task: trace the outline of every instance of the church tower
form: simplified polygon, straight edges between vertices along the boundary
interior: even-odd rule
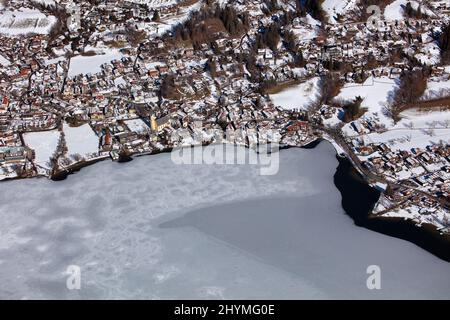
[[[151,119],[150,123],[151,121],[151,127],[152,131],[156,131],[158,130],[158,126],[156,118],[154,115],[152,115],[150,121]]]

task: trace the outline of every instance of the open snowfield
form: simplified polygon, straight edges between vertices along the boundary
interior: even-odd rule
[[[176,0],[124,0],[124,2],[129,2],[142,4],[146,4],[150,7],[152,8],[156,8],[168,6],[177,4],[180,1]]]
[[[5,66],[3,67],[7,67],[11,65],[11,61],[10,61],[2,55],[0,53],[0,65]]]
[[[123,58],[123,56],[118,49],[101,49],[103,50],[98,50],[98,54],[94,56],[77,56],[71,59],[70,66],[68,74],[69,77],[73,77],[80,74],[92,74],[96,73],[101,72],[101,65],[105,63],[109,63],[114,60]]]
[[[288,88],[276,94],[272,94],[270,97],[275,105],[287,110],[298,109],[305,109],[316,99],[319,92],[319,77],[315,77],[302,83]]]
[[[82,156],[86,158],[90,155],[94,154],[98,154],[99,139],[97,136],[88,124],[83,125],[78,127],[71,127],[64,122],[63,130],[65,134],[66,143],[68,148],[68,154],[69,156],[77,154]]]
[[[374,143],[381,142],[385,142],[394,150],[410,150],[415,147],[424,148],[429,144],[445,143],[450,144],[450,111],[438,111],[424,112],[413,110],[408,110],[401,114],[402,118],[397,124],[386,132],[382,133],[372,133],[365,136],[368,141]]]
[[[136,158],[132,163],[122,164],[107,161],[87,168],[63,181],[56,183],[43,178],[8,182],[0,184],[0,298],[9,299],[146,299],[365,299],[403,298],[408,299],[450,299],[450,265],[411,243],[357,227],[341,208],[341,195],[333,184],[333,178],[338,164],[333,147],[327,143],[322,143],[313,150],[297,149],[283,150],[280,155],[280,172],[274,176],[260,176],[258,166],[238,165],[175,165],[167,154]],[[367,290],[367,266],[378,264],[382,271],[382,290]],[[68,290],[66,286],[68,265],[78,265],[81,269],[81,290]]]
[[[386,20],[390,21],[401,20],[405,19],[404,13],[404,9],[403,9],[407,4],[409,1],[411,4],[412,8],[416,10],[419,8],[420,4],[418,1],[410,0],[396,0],[390,4],[386,6],[384,13],[384,16]],[[435,15],[431,10],[422,5],[421,8],[422,12],[432,17],[436,16]]]
[[[370,77],[362,84],[350,84],[343,87],[339,95],[334,99],[338,101],[340,100],[347,101],[354,100],[358,95],[364,99],[360,107],[367,108],[368,111],[362,116],[365,118],[376,118],[387,127],[391,127],[394,123],[392,119],[385,114],[385,110],[392,98],[397,85],[396,84],[395,80],[385,77],[376,78]],[[349,123],[343,129],[349,134],[355,134]]]
[[[198,11],[202,5],[202,1],[198,1],[193,4],[189,6],[185,6],[181,7],[178,15],[171,16],[170,18],[165,18],[159,23],[150,23],[147,29],[151,35],[158,35],[160,36],[173,29],[175,25],[182,23],[188,19],[189,19],[190,13],[194,11]]]
[[[335,99],[336,100],[354,100],[358,96],[363,97],[362,107],[368,108],[368,113],[381,113],[386,105],[387,102],[391,101],[392,96],[396,87],[395,80],[385,77],[376,78],[370,77],[362,84],[349,84],[344,87]]]
[[[24,133],[23,136],[26,145],[35,151],[35,163],[43,168],[50,169],[48,164],[49,160],[54,153],[58,144],[60,133],[58,130],[52,130],[50,131],[34,132]]]
[[[291,31],[293,32],[297,39],[298,43],[306,43],[311,41],[316,38],[318,34],[318,30],[317,26],[309,24],[310,25],[300,25],[292,28]]]
[[[140,134],[142,134],[147,133],[150,129],[148,125],[141,119],[134,119],[130,120],[126,120],[125,122],[126,126],[130,129],[130,131]]]
[[[426,65],[432,66],[437,65],[440,63],[441,59],[440,53],[440,49],[437,43],[435,42],[430,42],[426,44],[423,47],[422,51],[419,53],[415,54],[415,57],[422,63]]]
[[[423,100],[430,99],[438,98],[446,96],[450,96],[450,80],[441,81],[437,81],[433,79],[430,79],[427,84],[427,88],[422,98]]]
[[[446,127],[450,128],[450,110],[444,111],[421,111],[412,109],[403,112],[400,114],[402,118],[397,124],[396,127],[402,126],[401,125],[414,128],[427,127]]]
[[[327,14],[329,18],[329,22],[332,23],[337,23],[337,21],[333,18],[337,15],[335,14],[339,14],[343,15],[347,12],[355,8],[355,4],[357,3],[357,0],[325,0],[322,4],[323,9]]]
[[[13,36],[16,35],[24,35],[29,33],[44,34],[49,33],[53,25],[56,21],[56,18],[52,16],[47,16],[36,9],[22,8],[19,10],[12,11],[10,10],[6,10],[0,13],[0,33],[9,35]]]
[[[404,19],[403,11],[403,7],[407,4],[409,0],[395,0],[394,2],[386,6],[384,13],[384,15],[385,19],[389,21],[402,20]]]

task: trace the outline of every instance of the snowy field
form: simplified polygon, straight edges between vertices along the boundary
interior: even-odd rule
[[[130,2],[134,3],[145,4],[152,8],[156,8],[174,5],[178,3],[180,1],[176,0],[123,0],[126,2]]]
[[[52,156],[56,150],[56,149],[60,135],[60,132],[57,130],[52,130],[50,131],[36,132],[24,133],[23,136],[26,145],[35,151],[35,155],[36,157],[34,162],[38,165],[44,168],[49,169],[49,160]]]
[[[433,41],[429,35],[426,35],[424,40],[425,44],[420,52],[414,55],[421,63],[431,66],[434,66],[439,64],[441,60],[440,51],[440,49],[438,45],[435,41]]]
[[[0,64],[5,67],[7,67],[11,65],[11,61],[10,61],[2,55],[0,55]]]
[[[427,88],[422,98],[424,100],[438,98],[446,96],[450,96],[450,80],[441,81],[437,81],[434,79],[430,79],[427,84]]]
[[[54,4],[59,3],[62,1],[60,0],[30,0],[33,2],[46,5],[56,5]]]
[[[401,128],[403,129],[392,129],[384,133],[370,133],[365,136],[368,141],[375,143],[385,143],[393,150],[405,150],[409,151],[413,148],[420,148],[424,149],[427,145],[436,144],[442,142],[450,145],[450,129],[435,129],[430,131],[428,130]]]
[[[404,12],[404,8],[407,4],[409,1],[411,4],[412,8],[416,10],[419,8],[420,4],[418,1],[410,0],[396,0],[391,3],[392,4],[387,5],[384,12],[384,16],[386,20],[390,21],[401,20],[405,19]],[[424,6],[421,6],[421,11],[432,17],[435,17],[435,14]]]
[[[276,94],[272,94],[270,97],[275,105],[289,110],[296,109],[306,109],[311,103],[315,101],[319,93],[319,77],[316,77],[299,84],[291,87]]]
[[[358,96],[363,97],[362,107],[368,108],[368,112],[382,114],[384,108],[389,101],[391,101],[396,87],[395,80],[385,77],[376,78],[370,77],[362,84],[349,84],[344,87],[335,99],[336,100],[342,100],[347,101],[354,100]]]
[[[393,120],[387,115],[386,111],[389,104],[393,97],[394,92],[397,86],[395,80],[384,77],[375,78],[370,77],[362,84],[349,84],[345,86],[342,89],[340,93],[335,99],[337,101],[353,101],[358,95],[364,99],[361,105],[362,108],[367,108],[367,112],[363,116],[363,118],[369,118],[376,119],[387,127],[392,127],[394,124]],[[346,124],[343,129],[348,135],[353,135],[356,133],[351,126],[351,124]]]
[[[310,42],[316,38],[318,34],[318,25],[320,25],[320,23],[315,24],[314,22],[315,20],[308,15],[306,15],[308,16],[300,20],[306,24],[301,24],[291,28],[291,30],[294,34],[296,36],[298,44],[299,43],[305,43]]]
[[[97,55],[93,56],[77,56],[71,59],[70,66],[68,74],[69,77],[73,77],[80,74],[92,74],[96,73],[101,72],[101,65],[105,63],[109,63],[114,60],[121,59],[123,56],[118,49],[102,49],[104,50],[99,50]]]
[[[0,298],[10,299],[53,298],[63,299],[134,298],[167,299],[322,299],[450,298],[450,265],[410,243],[357,227],[341,208],[341,196],[332,183],[337,164],[334,150],[329,143],[322,143],[314,150],[294,149],[281,151],[280,172],[275,176],[260,176],[258,166],[186,166],[173,164],[168,154],[137,158],[132,163],[124,164],[105,162],[89,167],[57,184],[44,178],[0,183],[0,278]],[[374,264],[380,266],[382,273],[382,290],[367,290],[367,267]],[[70,264],[81,267],[81,290],[66,290],[67,268]]]
[[[52,16],[47,17],[46,15],[35,9],[23,8],[19,10],[14,11],[6,10],[0,13],[0,33],[10,35],[23,35],[31,33],[41,34],[45,34],[49,33],[53,25],[56,21],[56,18]]]
[[[349,11],[355,8],[355,4],[357,3],[357,0],[324,0],[322,4],[322,8],[327,14],[329,18],[329,22],[332,23],[337,23],[336,19],[334,17],[338,14],[344,15]]]
[[[68,156],[75,155],[80,155],[88,159],[90,155],[98,155],[99,138],[97,136],[88,124],[83,125],[78,127],[71,127],[64,122],[63,132],[64,130],[66,142],[68,150]]]
[[[450,144],[450,111],[443,111],[421,112],[413,110],[408,110],[401,114],[402,119],[393,127],[386,132],[382,133],[372,133],[365,136],[368,141],[373,143],[382,142],[386,143],[394,150],[406,150],[410,151],[413,147],[424,148],[429,144],[445,143]]]
[[[133,119],[131,120],[126,120],[125,122],[126,126],[130,129],[130,131],[140,134],[144,134],[148,132],[150,129],[149,127],[143,120],[139,119]]]
[[[372,133],[364,136],[366,143],[378,143],[385,142],[394,150],[409,150],[414,147],[418,147],[423,148],[431,144],[443,142],[450,143],[450,111],[441,112],[437,111],[429,112],[419,112],[412,110],[405,111],[401,115],[402,119],[397,124],[386,114],[385,110],[393,95],[396,85],[394,80],[386,78],[370,78],[362,85],[350,85],[343,88],[336,99],[341,100],[350,100],[359,95],[364,98],[362,106],[369,110],[363,115],[362,119],[377,119],[377,122],[384,124],[388,131],[381,133]],[[433,92],[445,86],[441,83],[434,83],[430,82],[426,94],[431,97]],[[350,122],[344,126],[343,130],[349,136],[358,136]]]

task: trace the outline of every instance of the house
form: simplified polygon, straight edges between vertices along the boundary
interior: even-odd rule
[[[34,152],[30,149],[28,147],[24,147],[20,146],[22,147],[0,147],[0,163],[5,163],[9,164],[23,162],[27,160],[25,159],[33,159],[34,157]]]

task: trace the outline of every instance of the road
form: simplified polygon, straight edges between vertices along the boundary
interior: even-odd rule
[[[378,175],[364,167],[359,158],[345,140],[340,130],[332,129],[321,127],[321,130],[329,135],[344,151],[352,163],[357,169],[365,178],[369,184],[380,183],[387,184],[390,188],[394,189],[405,188],[413,191],[417,194],[424,196],[430,199],[446,206],[450,207],[450,202],[447,200],[438,197],[432,194],[419,189],[414,187],[410,185],[406,182],[395,182],[390,181],[383,177]]]

